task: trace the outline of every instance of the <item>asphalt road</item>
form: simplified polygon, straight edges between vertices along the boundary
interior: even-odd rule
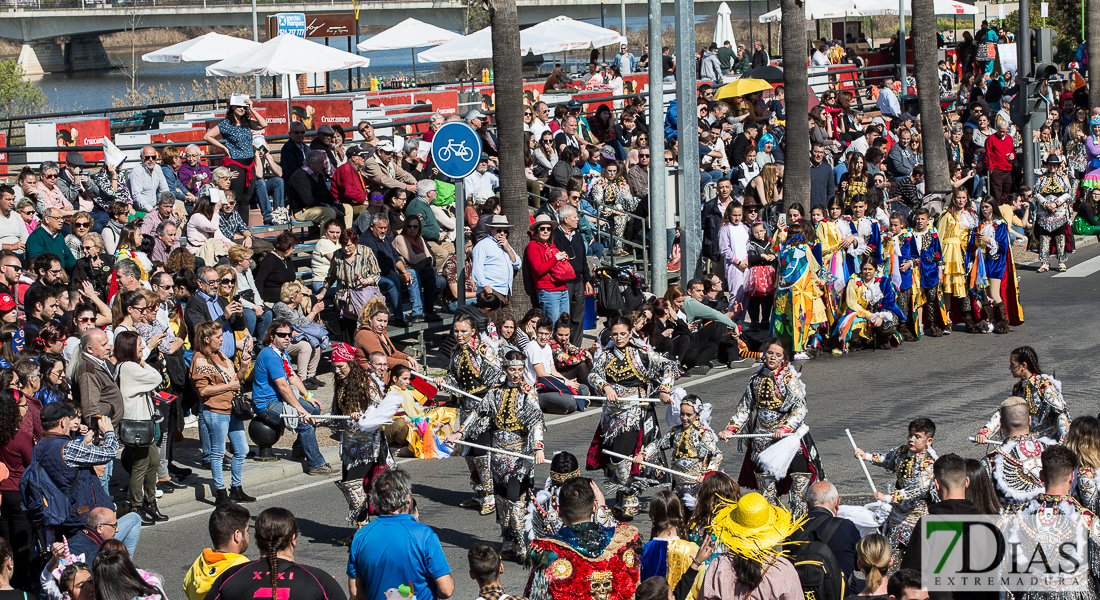
[[[1060,378],[1071,416],[1098,412],[1096,361],[1100,331],[1096,314],[1100,292],[1100,244],[1082,248],[1068,261],[1072,269],[1064,275],[1037,274],[1035,265],[1019,266],[1025,324],[1008,335],[968,335],[959,331],[939,339],[929,338],[888,351],[863,351],[839,357],[827,356],[801,364],[808,393],[810,426],[821,454],[827,477],[839,487],[845,503],[867,502],[870,492],[843,430],[848,427],[864,449],[882,451],[905,441],[907,422],[920,415],[932,418],[939,426],[934,446],[940,453],[955,452],[968,457],[981,457],[983,449],[967,441],[1009,394],[1013,382],[1008,371],[1008,353],[1017,346],[1030,345],[1036,349],[1043,369]],[[459,457],[436,461],[400,460],[412,474],[422,522],[431,525],[439,535],[457,583],[455,598],[475,598],[478,587],[468,578],[465,553],[474,542],[500,542],[495,518],[457,507],[470,493],[464,463]],[[348,549],[333,544],[352,532],[345,520],[346,503],[332,480],[301,476],[248,490],[261,498],[249,507],[254,516],[267,507],[284,506],[295,513],[301,528],[296,558],[301,563],[322,567],[343,583]],[[194,559],[209,543],[206,527],[211,505],[195,502],[169,508],[172,520],[144,530],[135,563],[165,576],[170,597],[182,596],[182,578]],[[751,369],[722,370],[686,381],[684,387],[714,404],[714,428],[724,427],[743,391]],[[547,453],[566,449],[581,458],[587,450],[597,422],[598,409],[548,420]],[[521,594],[527,576],[520,566],[507,562],[504,583],[506,592]],[[735,475],[742,458],[733,441],[726,446],[725,470]],[[872,473],[880,490],[893,484],[890,474],[872,466]],[[633,521],[646,541],[649,537],[649,519],[641,516]],[[549,473],[548,465],[536,468],[536,482],[544,481]],[[258,556],[255,547],[247,554]]]

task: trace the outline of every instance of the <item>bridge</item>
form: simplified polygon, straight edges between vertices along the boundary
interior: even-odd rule
[[[99,35],[131,29],[206,26],[250,27],[252,23],[251,3],[246,0],[0,0],[0,37],[23,40],[19,61],[27,75],[50,72],[104,69],[111,67]],[[465,24],[466,6],[465,0],[366,0],[359,3],[359,25],[389,27],[409,17],[460,32]],[[599,19],[602,5],[608,27],[619,27],[620,3],[625,4],[627,17],[645,17],[648,13],[646,0],[543,0],[517,0],[520,25],[531,25],[561,15],[577,19]],[[260,27],[265,28],[266,16],[280,12],[322,13],[354,11],[353,3],[344,1],[257,0],[257,11]],[[743,18],[764,13],[778,5],[770,0],[727,0],[733,10],[733,18]],[[695,14],[716,14],[720,0],[695,0]],[[673,15],[673,2],[663,2],[663,15]]]

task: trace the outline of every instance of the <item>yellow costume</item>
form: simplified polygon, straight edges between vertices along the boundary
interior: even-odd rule
[[[977,218],[971,210],[963,210],[957,215],[949,211],[944,211],[939,220],[937,227],[941,243],[942,251],[943,273],[942,290],[944,294],[961,298],[968,297],[966,248],[972,228],[977,225]]]
[[[438,407],[426,412],[419,399],[427,400],[427,398],[414,388],[402,389],[395,385],[389,391],[399,393],[405,397],[397,414],[403,414],[408,424],[406,438],[409,450],[418,458],[444,458],[450,454],[443,442],[444,438],[454,430],[458,419],[456,408]]]

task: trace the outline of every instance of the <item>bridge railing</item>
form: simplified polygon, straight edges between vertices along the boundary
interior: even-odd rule
[[[251,2],[247,0],[115,0],[108,1],[98,0],[0,0],[0,12],[4,9],[39,10],[119,10],[185,7],[238,7],[244,10],[251,9]],[[310,0],[306,3],[302,0],[257,0],[257,5],[266,7],[295,5],[300,6],[304,4],[329,6],[337,4],[351,6],[353,2],[341,0]],[[368,3],[382,0],[367,0]]]

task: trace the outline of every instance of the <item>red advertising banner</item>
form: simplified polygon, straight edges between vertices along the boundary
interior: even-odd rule
[[[313,98],[300,98],[292,99],[289,118],[291,123],[296,122],[302,122],[308,130],[314,130],[322,124],[326,124],[331,126],[340,125],[346,132],[354,130],[352,99],[348,97],[335,99]]]
[[[163,130],[163,133],[158,133],[150,135],[150,143],[181,142],[196,143],[205,155],[206,151],[206,144],[201,141],[205,133],[205,129],[199,128],[194,128],[190,129],[175,129]],[[182,154],[183,148],[180,148]]]
[[[8,152],[0,152],[0,176],[6,176],[8,172],[7,162],[8,158]],[[0,132],[0,147],[7,147],[6,135],[4,132]]]
[[[444,116],[455,115],[458,111],[458,90],[450,89],[445,90],[422,90],[415,92],[413,103],[418,104],[426,104],[430,106],[432,112],[437,112]]]
[[[289,127],[287,111],[287,100],[282,100],[275,99],[271,100],[255,100],[252,105],[258,109],[263,109],[263,115],[269,126],[265,130],[265,135],[287,135],[289,132]]]
[[[95,118],[56,122],[56,144],[59,148],[69,146],[101,146],[104,139],[110,139],[110,123],[108,118]],[[92,151],[83,153],[85,159],[89,161],[103,161],[103,151]],[[59,149],[59,160],[63,160],[67,151]]]

